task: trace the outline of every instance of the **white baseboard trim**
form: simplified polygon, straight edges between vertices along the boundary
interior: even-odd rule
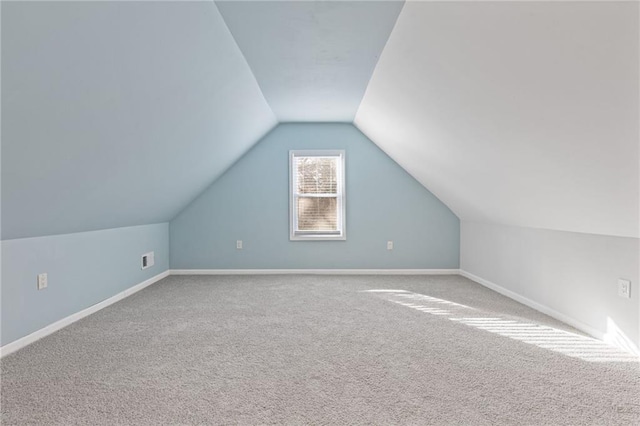
[[[460,275],[514,300],[567,324],[600,340],[604,340],[605,336],[605,332],[596,329],[575,319],[546,306],[514,292],[487,280],[461,269]]]
[[[336,275],[460,275],[503,295],[563,322],[600,340],[609,341],[611,340],[605,331],[598,330],[577,320],[487,280],[461,269],[175,269],[165,271],[107,299],[49,325],[26,336],[0,347],[0,358],[10,354],[81,319],[121,300],[153,284],[170,275],[273,275],[277,274]],[[640,352],[635,348],[626,347],[625,349],[639,356]]]
[[[0,358],[1,358],[22,348],[69,325],[108,306],[113,304],[145,288],[170,275],[170,269],[159,274],[98,303],[53,323],[26,336],[0,347]]]
[[[277,275],[289,275],[293,274],[312,275],[459,275],[459,269],[171,269],[171,275]]]
[[[634,344],[626,339],[620,339],[618,335],[599,330],[567,315],[559,312],[549,307],[518,294],[499,285],[475,275],[460,268],[460,275],[527,306],[565,323],[599,340],[603,341],[640,357],[640,349]]]

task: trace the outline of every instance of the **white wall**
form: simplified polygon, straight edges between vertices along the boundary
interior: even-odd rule
[[[406,2],[374,73],[354,122],[358,128],[451,209],[461,220],[639,238],[639,194],[640,190],[639,145],[639,4],[635,2],[486,2],[427,2]]]
[[[473,279],[477,279],[510,296],[533,305],[539,309],[594,335],[637,352],[640,345],[640,239],[479,223],[463,221],[461,225],[461,269]],[[630,300],[617,296],[617,278],[624,278],[632,281]]]

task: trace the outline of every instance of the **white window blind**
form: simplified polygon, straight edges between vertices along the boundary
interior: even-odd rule
[[[345,239],[344,222],[344,151],[290,151],[290,158],[290,208],[291,240],[308,240]]]

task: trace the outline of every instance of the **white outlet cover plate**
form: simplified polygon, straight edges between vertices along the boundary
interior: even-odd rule
[[[41,289],[47,288],[48,284],[48,278],[47,273],[42,273],[37,276],[37,284],[38,290],[43,290]]]
[[[618,296],[626,298],[630,298],[630,292],[631,282],[628,280],[622,279],[618,279]]]

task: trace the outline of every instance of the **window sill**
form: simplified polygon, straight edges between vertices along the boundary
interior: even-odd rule
[[[346,241],[346,235],[290,235],[290,241]]]

